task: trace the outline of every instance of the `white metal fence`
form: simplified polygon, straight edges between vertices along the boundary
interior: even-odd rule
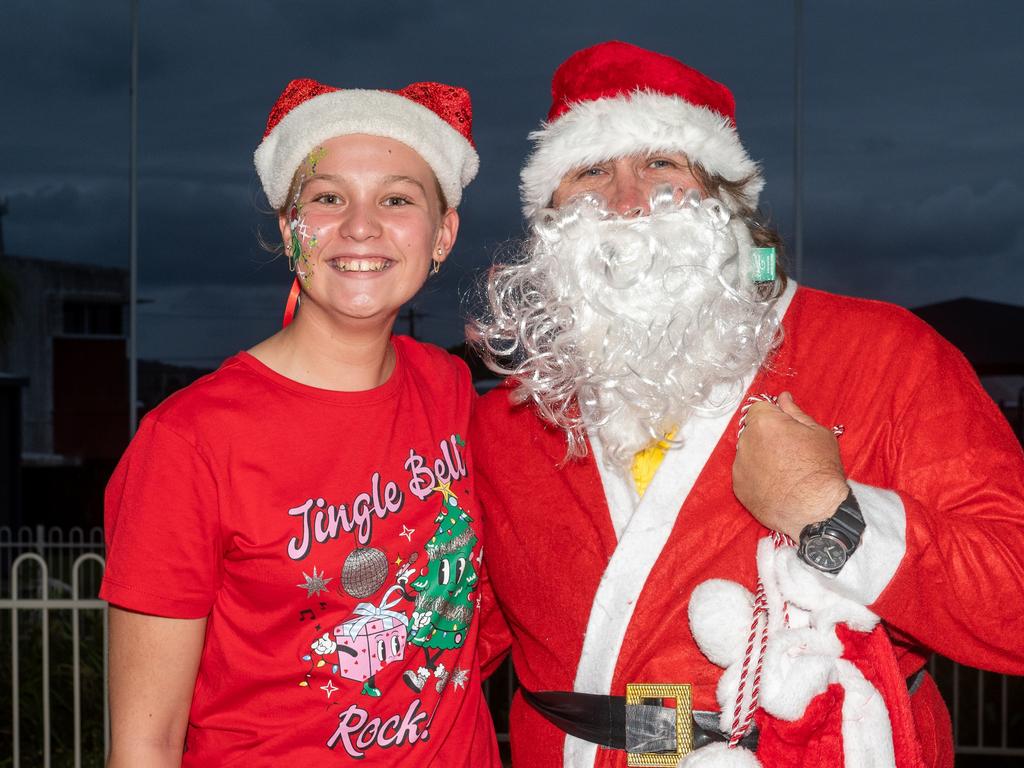
[[[0,766],[102,766],[110,747],[107,692],[107,605],[96,597],[104,566],[102,529],[88,531],[38,528],[0,529],[0,636],[10,643],[9,664],[0,662],[0,679],[10,694],[9,699],[0,692],[0,711],[8,709],[0,723],[0,743],[11,743],[11,755],[0,755]]]
[[[109,751],[109,718],[107,680],[107,616],[105,603],[95,597],[104,568],[102,531],[45,529],[40,527],[15,531],[0,526],[0,636],[10,640],[10,664],[0,663],[0,745],[10,736],[11,757],[0,754],[0,768],[43,765],[102,766]],[[1018,758],[1024,766],[1024,678],[1003,676],[962,667],[945,659],[933,658],[930,669],[951,708],[957,754],[972,761],[973,766],[990,757],[1007,766],[1006,759]],[[501,741],[506,741],[509,705],[515,686],[514,674],[507,667],[485,684]],[[9,711],[4,713],[3,688],[10,690]]]

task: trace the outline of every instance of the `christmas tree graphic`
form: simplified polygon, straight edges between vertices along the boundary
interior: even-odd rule
[[[472,519],[458,504],[458,499],[450,488],[449,482],[439,484],[438,489],[443,495],[441,511],[434,521],[438,528],[425,547],[428,557],[426,572],[409,585],[417,592],[414,611],[410,620],[409,643],[422,647],[425,655],[425,668],[416,673],[408,670],[404,679],[414,690],[421,691],[429,671],[437,668],[437,662],[444,650],[459,648],[464,644],[474,611],[476,596],[474,592],[478,577],[472,558],[472,551],[478,539],[470,526]]]

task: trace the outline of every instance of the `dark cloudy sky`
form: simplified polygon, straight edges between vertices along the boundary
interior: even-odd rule
[[[462,205],[463,226],[455,253],[416,304],[427,315],[417,329],[427,339],[450,345],[461,338],[462,295],[498,245],[521,232],[516,184],[529,132],[547,110],[550,75],[572,51],[605,39],[622,39],[676,56],[732,87],[737,98],[739,130],[751,154],[763,162],[769,182],[764,199],[788,240],[793,234],[793,105],[794,17],[791,3],[587,0],[528,2],[287,2],[283,0],[140,0],[140,291],[140,355],[210,364],[274,332],[289,282],[286,266],[259,248],[256,231],[274,232],[250,161],[272,103],[288,79],[307,75],[338,86],[395,88],[419,79],[463,84],[472,91],[482,169]],[[813,0],[805,3],[804,217],[805,284],[915,306],[965,295],[1024,305],[1024,52],[1024,3],[1014,0],[951,2],[937,0]],[[0,193],[9,199],[4,231],[8,253],[126,267],[128,262],[129,0],[4,0],[0,15]]]

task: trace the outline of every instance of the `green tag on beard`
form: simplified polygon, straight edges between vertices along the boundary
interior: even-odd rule
[[[776,249],[773,247],[756,247],[751,249],[751,275],[753,282],[757,284],[773,282],[776,278]]]

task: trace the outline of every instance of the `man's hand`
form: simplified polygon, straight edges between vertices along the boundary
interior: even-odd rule
[[[757,520],[770,529],[786,534],[796,541],[805,525],[831,517],[849,491],[836,439],[831,430],[818,424],[797,406],[789,392],[782,392],[776,405],[766,402],[754,403],[746,414],[745,427],[739,439],[733,469],[734,494]]]

